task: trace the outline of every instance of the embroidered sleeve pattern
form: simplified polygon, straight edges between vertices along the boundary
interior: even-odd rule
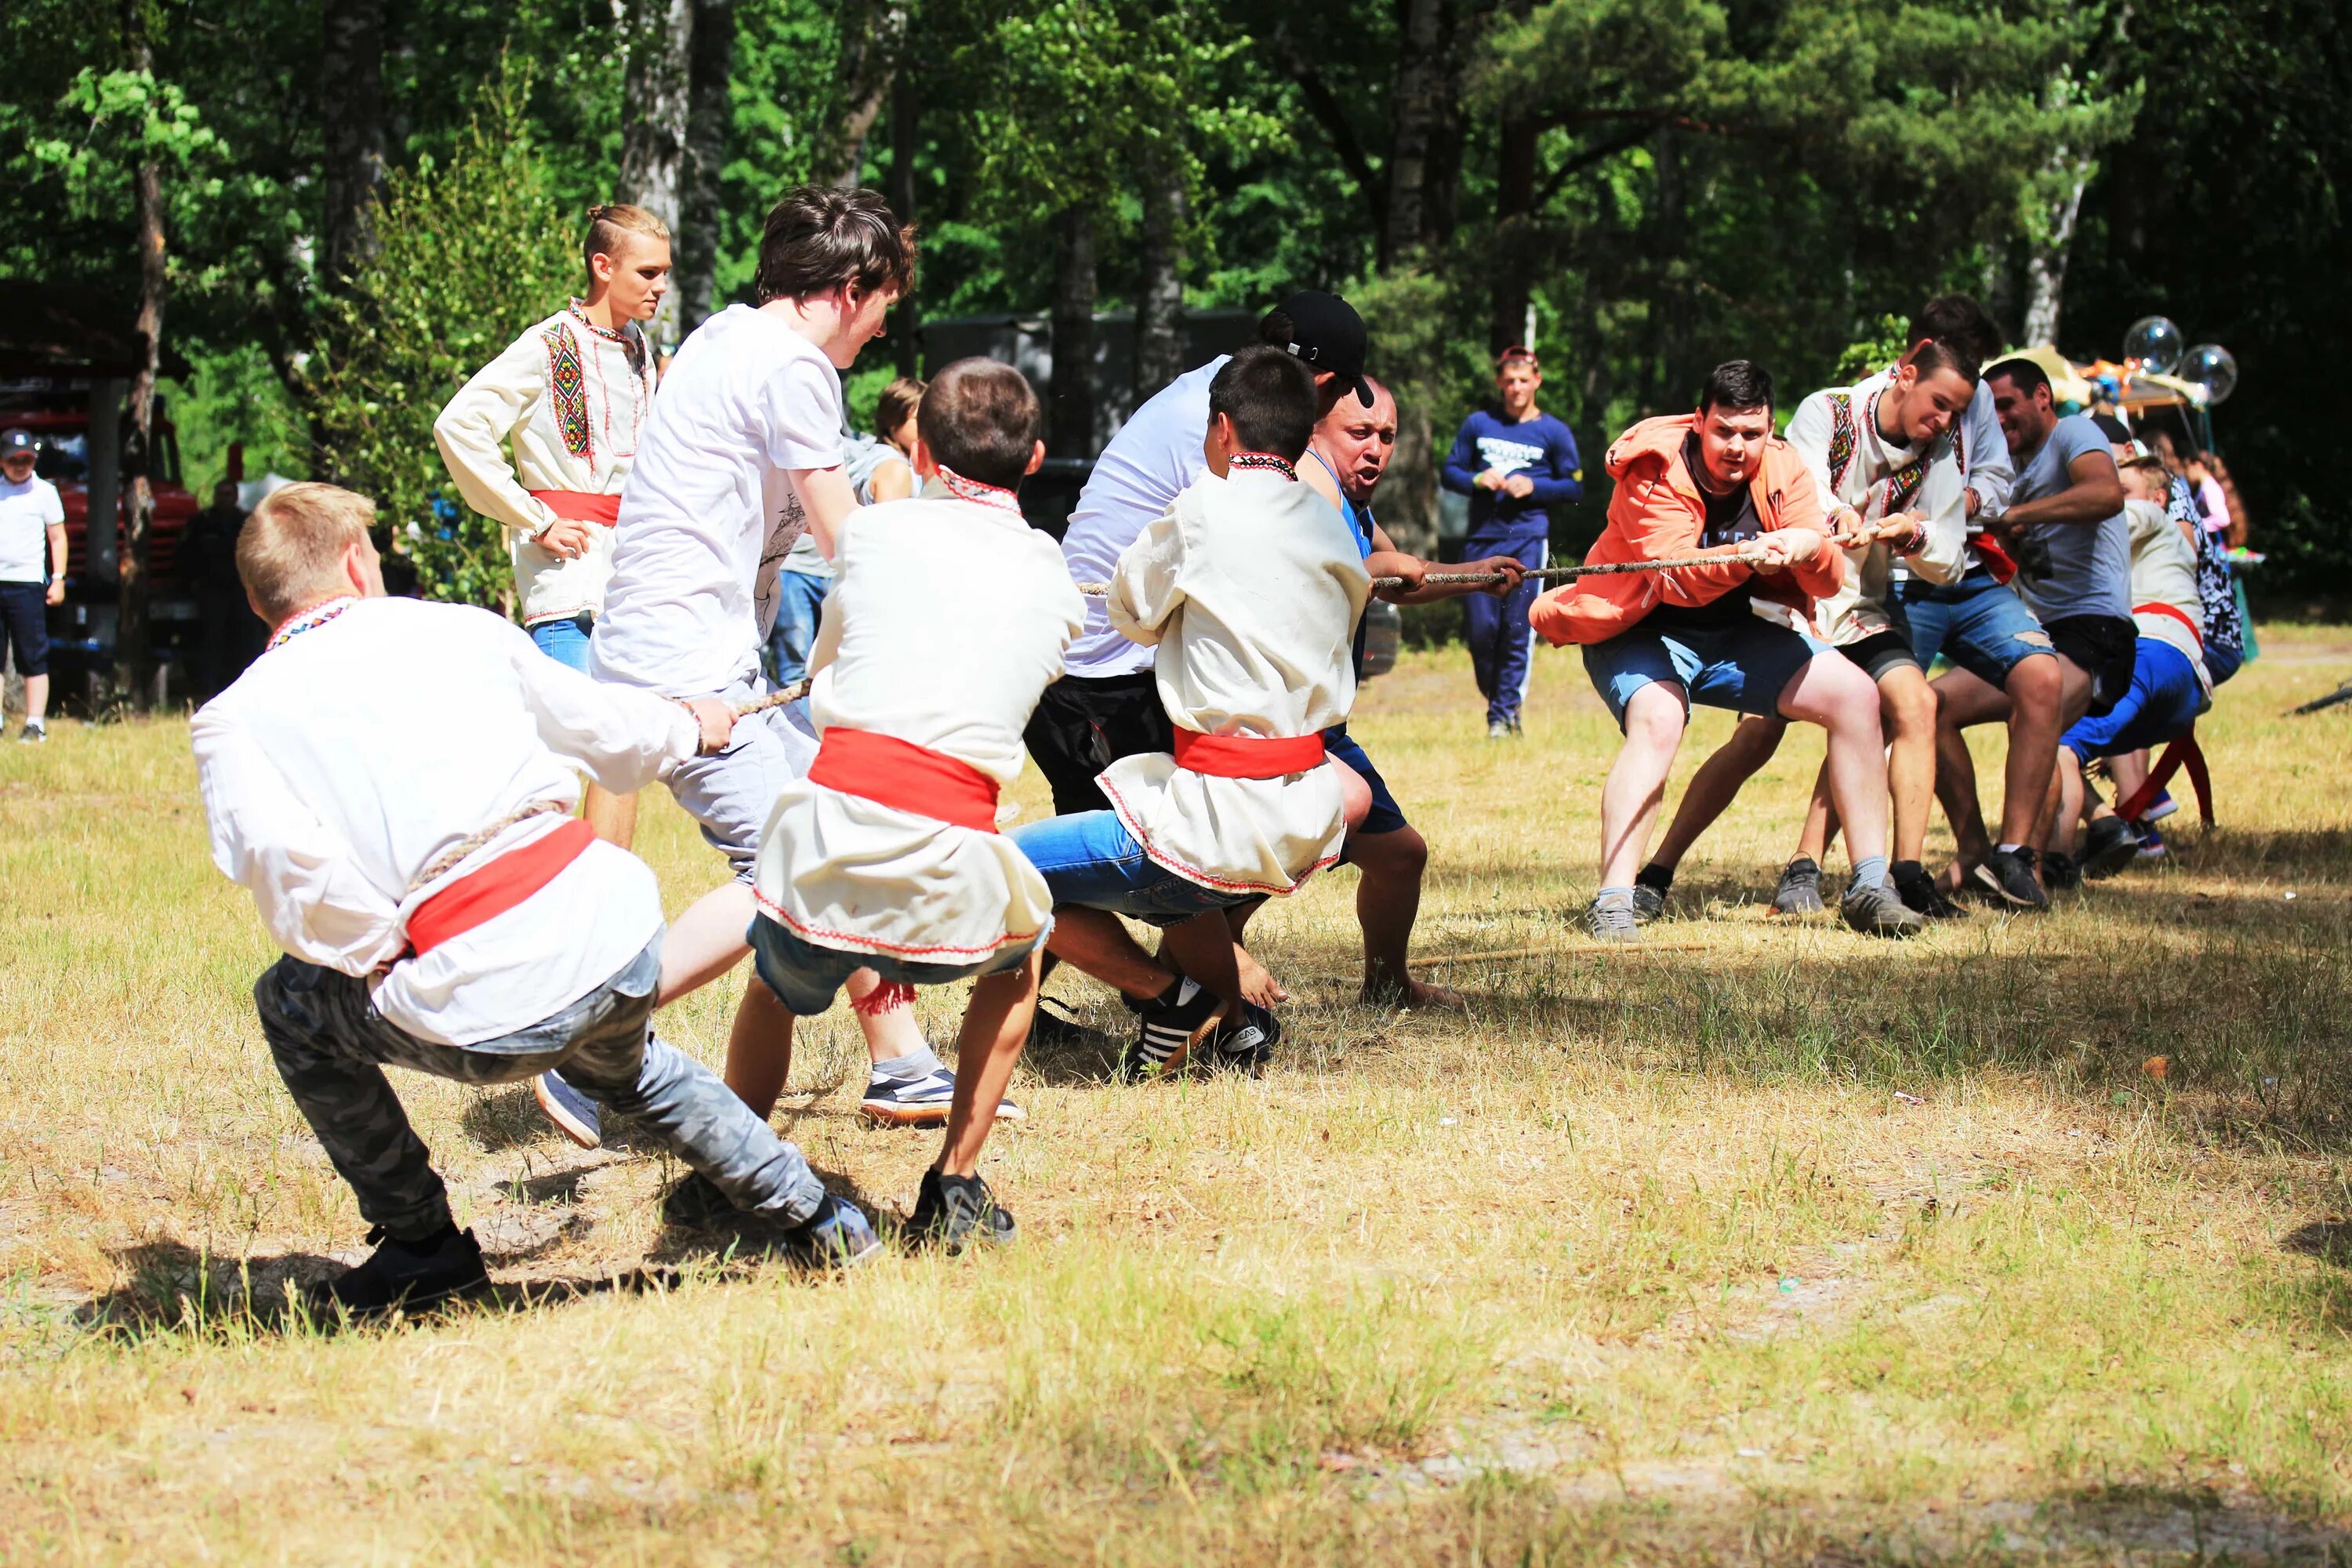
[[[1832,491],[1842,490],[1856,449],[1856,432],[1850,394],[1832,394],[1828,400],[1832,424],[1828,450],[1828,471]]]

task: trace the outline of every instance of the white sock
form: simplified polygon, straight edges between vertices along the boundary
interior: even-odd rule
[[[1999,852],[2014,854],[2023,847],[2019,844],[2004,843],[1997,846]]]

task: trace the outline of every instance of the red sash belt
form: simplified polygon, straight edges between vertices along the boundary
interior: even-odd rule
[[[1305,771],[1322,764],[1327,754],[1320,732],[1299,737],[1276,738],[1205,734],[1179,728],[1174,731],[1173,754],[1178,767],[1200,773],[1239,779],[1273,779]]]
[[[2134,614],[2149,613],[2168,616],[2178,621],[2190,632],[2201,650],[2204,639],[2194,620],[2172,605],[2158,602],[2151,602],[2134,606]]]
[[[814,783],[892,808],[979,831],[995,833],[999,784],[992,776],[956,758],[886,734],[831,726],[823,736],[819,754],[806,775]]]
[[[576,491],[535,489],[529,492],[533,498],[548,507],[560,520],[593,523],[611,528],[616,524],[621,499],[618,494],[594,494]]]
[[[410,952],[418,956],[519,905],[544,888],[595,840],[594,831],[584,819],[573,818],[549,833],[497,857],[482,867],[454,880],[419,905],[409,918],[406,930]]]

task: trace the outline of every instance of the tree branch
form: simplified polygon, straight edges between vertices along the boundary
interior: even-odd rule
[[[1646,122],[1578,152],[1562,162],[1539,189],[1530,205],[1529,211],[1542,211],[1572,176],[1645,142],[1654,131],[1654,123]]]
[[[1371,212],[1374,233],[1385,232],[1388,205],[1384,182],[1371,164],[1339,101],[1286,26],[1277,27],[1272,39],[1288,74],[1298,88],[1308,110],[1330,143],[1339,162],[1356,182]]]

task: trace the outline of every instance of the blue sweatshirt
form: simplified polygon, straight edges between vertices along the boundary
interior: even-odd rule
[[[1483,409],[1473,413],[1463,425],[1443,469],[1442,482],[1446,489],[1470,496],[1470,533],[1475,536],[1540,536],[1549,532],[1549,507],[1579,501],[1582,495],[1580,459],[1573,434],[1562,421],[1546,413],[1518,424]],[[1491,468],[1507,474],[1524,472],[1533,484],[1532,493],[1523,499],[1475,486],[1475,477]]]

